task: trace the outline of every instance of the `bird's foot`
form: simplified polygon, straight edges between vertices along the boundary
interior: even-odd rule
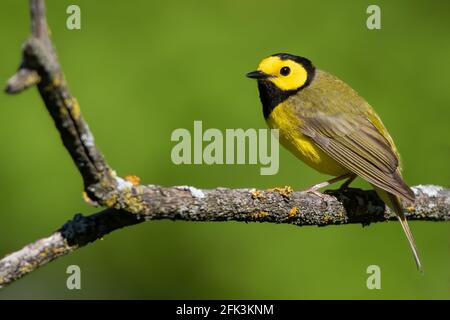
[[[327,202],[331,201],[335,199],[335,197],[324,193],[319,192],[317,188],[312,187],[302,191],[306,193],[312,194],[318,197],[322,200],[326,202]]]

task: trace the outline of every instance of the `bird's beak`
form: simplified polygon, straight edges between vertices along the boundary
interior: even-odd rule
[[[271,76],[261,71],[253,71],[246,74],[246,75],[248,78],[262,80],[266,79],[270,77]]]

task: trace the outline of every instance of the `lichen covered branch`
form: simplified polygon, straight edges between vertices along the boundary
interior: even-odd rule
[[[88,187],[98,185],[104,188],[114,188],[115,180],[111,178],[111,171],[99,149],[95,146],[93,136],[81,114],[79,105],[75,97],[70,94],[64,75],[59,64],[56,52],[49,37],[45,13],[44,0],[30,0],[32,34],[22,47],[22,60],[16,74],[11,77],[7,84],[6,93],[18,93],[37,83],[38,89],[48,111],[52,117],[64,144],[81,174],[83,178],[86,190],[91,197],[95,199],[95,193]]]
[[[60,257],[70,253],[74,250],[89,243],[101,238],[105,235],[114,230],[141,222],[143,219],[133,214],[117,211],[111,209],[107,209],[99,213],[86,217],[78,214],[70,221],[64,224],[62,228],[50,236],[39,240],[26,246],[20,250],[4,257],[0,262],[0,288],[5,286],[44,265]]]
[[[78,214],[58,231],[49,237],[39,240],[0,260],[0,287],[7,285],[43,265],[57,258],[70,253],[76,249],[96,240],[117,229],[146,221],[163,219],[193,221],[232,221],[281,223],[302,226],[320,226],[355,223],[367,225],[373,222],[396,220],[395,216],[381,201],[373,191],[363,191],[359,189],[350,189],[342,191],[328,191],[330,195],[325,201],[313,194],[301,192],[294,192],[289,188],[279,188],[268,190],[218,188],[210,190],[202,190],[187,186],[167,188],[156,186],[139,186],[145,208],[135,214],[121,210],[107,209],[99,213],[86,217]],[[450,221],[450,190],[435,186],[420,186],[412,188],[417,196],[414,208],[410,208],[407,214],[408,220],[434,221]]]

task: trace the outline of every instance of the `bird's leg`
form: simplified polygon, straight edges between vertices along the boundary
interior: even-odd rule
[[[304,191],[305,192],[315,192],[322,188],[335,183],[342,180],[347,179],[349,179],[340,187],[346,187],[354,180],[356,176],[352,173],[348,173],[343,175],[342,175],[328,180],[314,185]]]
[[[346,190],[350,184],[354,181],[357,176],[358,175],[352,174],[351,174],[349,178],[340,186],[338,190],[343,191],[341,190]]]
[[[345,187],[345,188],[354,180],[356,176],[352,173],[348,173],[343,175],[342,175],[323,182],[321,183],[316,184],[305,190],[304,192],[311,193],[312,193],[324,200],[329,196],[322,193],[318,192],[318,190],[325,187],[342,180],[347,179],[341,187]]]

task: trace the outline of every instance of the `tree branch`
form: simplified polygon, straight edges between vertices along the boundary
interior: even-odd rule
[[[49,37],[45,15],[45,6],[43,0],[30,0],[31,25],[32,35],[25,43],[22,50],[22,61],[16,74],[9,79],[6,90],[7,93],[18,93],[34,84],[38,86],[39,92],[61,136],[63,142],[83,178],[86,191],[95,200],[95,194],[88,188],[97,184],[103,185],[101,189],[114,188],[115,180],[111,178],[111,171],[103,156],[94,143],[94,138],[81,114],[79,105],[75,97],[71,95],[59,64],[57,56]]]
[[[20,92],[35,84],[61,136],[63,143],[81,174],[89,201],[108,208],[103,211],[87,217],[78,214],[58,231],[46,238],[39,240],[0,260],[0,287],[5,286],[53,260],[102,237],[112,231],[148,220],[165,219],[195,221],[234,221],[283,223],[301,226],[310,225],[322,226],[336,224],[360,223],[367,225],[372,222],[392,220],[396,218],[374,192],[355,189],[328,191],[328,196],[323,198],[313,194],[292,191],[290,187],[267,190],[218,188],[210,190],[202,190],[187,186],[165,187],[150,185],[140,185],[137,177],[122,179],[112,170],[95,144],[93,136],[82,116],[78,102],[70,93],[48,33],[43,0],[30,0],[32,35],[25,43],[22,50],[22,61],[16,74],[8,81],[6,92],[11,94]],[[409,220],[450,221],[450,190],[435,186],[419,186],[414,189],[417,197],[414,207],[408,208],[407,216]]]
[[[396,220],[396,216],[389,210],[373,191],[365,191],[358,189],[350,189],[342,191],[328,191],[330,197],[325,201],[315,195],[302,192],[292,192],[288,187],[271,190],[233,189],[220,188],[211,190],[202,190],[187,186],[167,188],[156,186],[140,186],[146,208],[136,214],[121,210],[109,209],[87,217],[78,214],[58,231],[46,238],[39,240],[0,260],[0,288],[18,279],[40,267],[89,243],[101,238],[114,230],[146,221],[164,219],[192,221],[226,221],[265,222],[291,224],[299,226],[320,226],[359,223],[367,225],[373,222]],[[419,186],[413,188],[416,195],[415,208],[410,208],[406,217],[410,220],[433,221],[450,221],[450,190],[435,186]]]

